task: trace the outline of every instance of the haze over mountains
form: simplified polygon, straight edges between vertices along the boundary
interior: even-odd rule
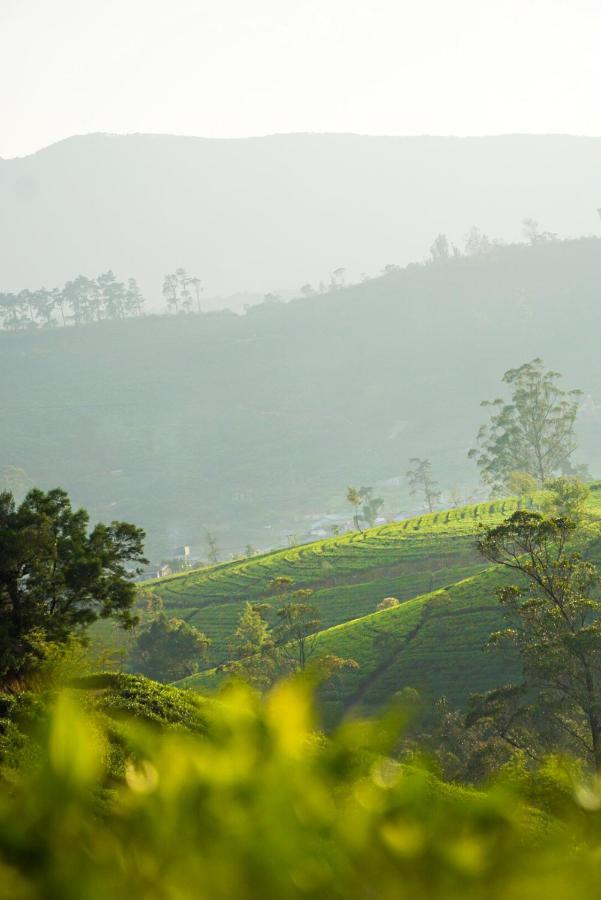
[[[412,456],[429,457],[442,488],[478,482],[476,467],[466,456],[485,415],[479,401],[500,395],[503,371],[538,356],[564,374],[565,388],[581,388],[585,395],[578,428],[580,446],[575,461],[588,463],[594,476],[601,470],[601,374],[597,361],[601,313],[601,240],[596,238],[495,248],[485,253],[406,268],[355,286],[285,304],[266,302],[242,316],[227,312],[204,315],[155,316],[72,327],[14,333],[0,331],[0,462],[24,468],[35,483],[45,487],[63,485],[99,519],[117,517],[137,522],[148,530],[148,548],[153,558],[184,542],[203,550],[206,528],[216,529],[222,550],[239,550],[249,541],[258,547],[281,546],[291,532],[305,533],[312,517],[349,508],[344,499],[348,484],[371,485],[404,475]],[[386,516],[399,513],[402,498],[397,497],[385,507]]]
[[[539,219],[543,228],[564,236],[598,233],[600,223],[595,209],[601,204],[601,138],[557,136],[512,136],[477,138],[419,137],[370,137],[336,134],[295,134],[235,140],[144,135],[116,136],[98,134],[68,139],[28,157],[0,161],[0,292],[59,285],[80,273],[92,276],[110,268],[120,277],[136,276],[151,305],[159,305],[162,277],[180,265],[202,278],[206,297],[298,290],[302,284],[328,282],[332,269],[347,268],[347,279],[357,280],[361,273],[376,274],[388,263],[404,264],[425,257],[436,234],[443,231],[459,247],[473,224],[494,237],[519,240],[524,217]],[[242,306],[245,296],[231,303]]]

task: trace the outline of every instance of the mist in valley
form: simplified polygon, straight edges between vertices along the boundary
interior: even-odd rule
[[[187,898],[264,900],[398,898],[589,898],[598,890],[601,823],[601,366],[601,115],[598,102],[600,9],[589,0],[371,2],[189,2],[0,0],[0,898]]]

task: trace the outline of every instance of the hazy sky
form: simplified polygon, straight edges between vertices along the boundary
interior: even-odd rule
[[[241,136],[294,131],[349,131],[372,134],[484,134],[514,132],[560,132],[601,135],[601,53],[601,0],[229,0],[0,0],[0,157],[23,155],[72,134],[91,132],[163,132],[209,136]]]

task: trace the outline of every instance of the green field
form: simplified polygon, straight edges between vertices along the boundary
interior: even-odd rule
[[[504,574],[486,564],[475,549],[476,530],[500,521],[519,506],[515,498],[424,515],[360,533],[352,533],[314,543],[148,582],[143,586],[161,596],[168,614],[186,619],[208,635],[212,642],[205,670],[182,683],[201,692],[212,690],[225,676],[217,668],[228,660],[228,643],[246,601],[269,603],[269,616],[274,622],[279,601],[272,588],[273,579],[282,575],[293,579],[294,588],[311,588],[311,601],[320,610],[321,626],[316,652],[354,659],[360,668],[342,673],[322,692],[329,719],[347,711],[370,712],[382,707],[398,690],[413,686],[428,700],[444,695],[454,706],[463,704],[471,692],[485,690],[517,676],[516,663],[503,652],[482,650],[489,634],[503,623],[495,592]],[[601,514],[601,483],[592,485],[589,513],[595,520]],[[120,639],[116,628],[107,623],[97,630],[98,641],[112,644]],[[377,613],[377,604],[390,595],[400,600],[400,605]],[[536,508],[540,497],[524,498],[521,505]]]
[[[329,628],[373,613],[380,601],[389,596],[405,601],[456,582],[480,571],[485,565],[475,550],[473,535],[478,525],[498,521],[517,506],[514,500],[501,503],[486,503],[450,511],[430,514],[358,533],[353,533],[236,562],[158,580],[147,585],[160,595],[169,613],[186,619],[206,633],[212,640],[209,665],[218,665],[228,658],[228,638],[233,632],[246,600],[272,603],[274,618],[278,602],[271,588],[272,579],[282,576],[292,578],[295,588],[313,589],[311,601],[319,609],[323,628]]]

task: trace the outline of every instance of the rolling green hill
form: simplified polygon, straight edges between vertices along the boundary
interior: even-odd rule
[[[412,686],[429,700],[445,695],[453,705],[463,705],[470,694],[512,680],[517,674],[516,661],[504,651],[482,651],[488,636],[503,623],[495,592],[507,575],[485,564],[475,551],[474,536],[478,526],[496,523],[518,507],[515,499],[430,514],[399,523],[235,563],[160,580],[149,585],[161,596],[168,610],[189,620],[213,638],[211,667],[181,683],[204,692],[212,689],[225,677],[218,665],[227,660],[227,637],[232,634],[245,600],[277,602],[269,586],[272,578],[285,575],[293,579],[295,587],[311,587],[314,591],[311,600],[319,608],[323,627],[317,639],[317,652],[356,660],[360,668],[339,673],[334,684],[322,692],[329,719],[349,710],[371,712],[383,705],[399,690]],[[601,515],[601,482],[593,485],[588,513],[595,519]],[[405,602],[392,608],[376,612],[377,604],[388,595]]]
[[[227,639],[233,633],[245,601],[262,601],[278,605],[271,586],[274,577],[285,576],[292,579],[294,588],[312,589],[311,603],[319,609],[323,629],[373,613],[380,601],[390,596],[406,600],[458,581],[483,569],[485,565],[474,549],[473,535],[478,524],[500,521],[504,515],[515,508],[515,500],[502,503],[485,503],[450,511],[428,514],[396,523],[242,560],[157,580],[147,585],[162,598],[168,613],[187,619],[211,637],[210,664],[218,665],[228,657]]]

